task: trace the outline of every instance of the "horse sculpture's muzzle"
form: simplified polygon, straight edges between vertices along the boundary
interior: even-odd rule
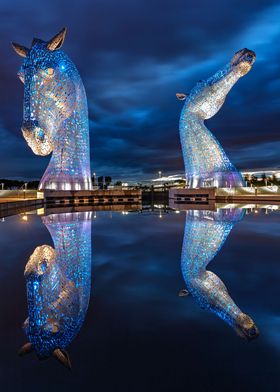
[[[50,154],[53,150],[53,144],[50,135],[45,132],[39,125],[38,121],[34,120],[30,120],[28,121],[24,121],[22,125],[22,132],[25,139],[29,146],[36,155],[45,156]]]
[[[243,76],[250,71],[256,59],[256,55],[254,51],[244,48],[235,53],[235,54],[232,59],[231,62],[232,67],[235,67],[239,68],[241,75]]]
[[[252,319],[247,315],[243,313],[237,317],[235,329],[238,335],[244,338],[248,341],[255,339],[259,336],[259,330],[258,328]]]

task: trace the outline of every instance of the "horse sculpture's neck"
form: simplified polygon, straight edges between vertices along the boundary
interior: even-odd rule
[[[180,136],[184,160],[185,169],[188,185],[191,188],[212,186],[219,187],[226,187],[243,186],[244,182],[241,175],[230,161],[221,145],[216,138],[207,128],[204,123],[204,119],[199,114],[191,111],[187,101],[181,115],[180,122]]]
[[[92,188],[90,171],[89,140],[88,117],[85,91],[81,82],[76,84],[76,100],[75,108],[70,117],[66,119],[60,124],[58,129],[54,129],[54,139],[53,143],[54,147],[51,159],[47,168],[40,182],[39,189],[74,190],[88,190]]]
[[[213,134],[208,130],[203,121],[199,116],[185,110],[182,114],[180,122],[180,135],[185,167],[187,181],[190,188],[213,186],[219,187],[242,186],[243,182],[242,178],[228,158],[220,144]]]

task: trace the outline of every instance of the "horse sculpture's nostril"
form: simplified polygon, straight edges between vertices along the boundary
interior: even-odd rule
[[[31,131],[38,127],[39,127],[39,125],[38,121],[34,120],[27,120],[23,122],[22,126],[22,130],[29,131]]]
[[[259,329],[255,326],[253,326],[250,330],[249,328],[248,335],[248,339],[250,340],[254,339],[258,337],[260,333],[259,334]]]

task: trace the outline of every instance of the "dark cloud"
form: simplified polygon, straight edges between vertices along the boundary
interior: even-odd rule
[[[225,147],[234,162],[241,168],[278,165],[277,156],[279,149],[278,125],[280,74],[279,24],[280,8],[278,1],[195,1],[176,0],[162,2],[158,0],[140,1],[133,0],[107,1],[96,0],[32,2],[2,0],[0,14],[1,59],[0,70],[0,112],[1,136],[6,139],[0,148],[0,176],[12,176],[40,177],[48,160],[33,156],[21,136],[20,127],[22,116],[22,87],[15,76],[21,61],[12,51],[8,42],[12,40],[29,46],[33,36],[48,39],[64,25],[68,25],[69,30],[64,49],[74,61],[81,73],[87,92],[89,107],[92,158],[92,169],[99,174],[110,174],[116,178],[152,178],[159,169],[168,173],[182,172],[183,168],[178,131],[178,123],[181,107],[175,96],[176,91],[189,91],[197,80],[208,77],[225,64],[236,50],[246,46],[256,51],[257,61],[252,71],[234,87],[221,111],[207,124]]]

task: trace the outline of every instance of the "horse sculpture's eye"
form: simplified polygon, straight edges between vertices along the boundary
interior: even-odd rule
[[[48,77],[53,77],[54,75],[54,69],[52,68],[48,68],[46,71]]]

